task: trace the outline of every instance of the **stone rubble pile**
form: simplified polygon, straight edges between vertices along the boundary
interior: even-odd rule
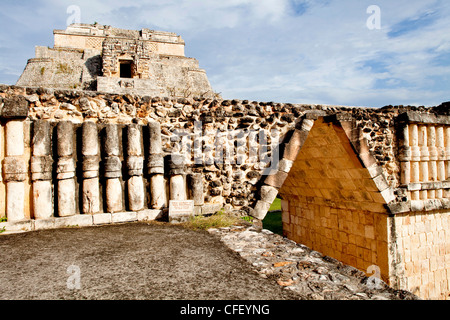
[[[236,252],[253,266],[254,271],[264,278],[272,279],[287,290],[291,290],[299,294],[302,299],[313,300],[416,300],[420,298],[406,291],[392,289],[381,280],[373,276],[367,277],[365,273],[355,268],[351,267],[300,244],[294,242],[266,229],[260,229],[254,226],[234,226],[222,228],[212,228],[207,231],[219,237],[223,243]]]

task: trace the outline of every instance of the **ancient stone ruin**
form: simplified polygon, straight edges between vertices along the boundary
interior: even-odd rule
[[[408,290],[426,299],[448,299],[450,292],[450,118],[448,102],[436,107],[389,106],[382,108],[366,108],[233,100],[200,96],[186,98],[167,95],[141,94],[126,91],[110,92],[0,85],[0,158],[2,162],[0,214],[8,221],[0,223],[5,231],[42,229],[73,225],[86,226],[129,221],[164,219],[176,222],[184,217],[168,214],[169,200],[194,200],[194,214],[212,214],[222,209],[233,214],[251,216],[262,221],[276,196],[282,197],[283,227],[286,237],[366,272],[379,272],[379,276],[394,288]]]
[[[184,40],[179,36],[173,33],[143,29],[139,31],[114,28],[110,26],[83,24],[72,24],[65,30],[54,30],[54,48],[37,46],[35,50],[36,58],[29,59],[24,71],[16,84],[20,86],[38,86],[56,88],[90,89],[105,92],[142,94],[156,96],[191,97],[196,96],[213,97],[214,93],[207,78],[205,70],[199,68],[197,59],[185,57],[184,49],[185,45]]]

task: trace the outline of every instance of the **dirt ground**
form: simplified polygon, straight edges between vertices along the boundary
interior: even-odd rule
[[[234,252],[221,243],[219,239],[204,231],[193,231],[178,226],[159,223],[130,223],[126,224],[79,228],[68,228],[52,230],[45,230],[0,236],[0,299],[81,299],[98,300],[102,299],[123,300],[131,299],[172,300],[292,300],[300,298],[293,293],[284,290],[272,280],[261,278],[251,270],[251,265]]]

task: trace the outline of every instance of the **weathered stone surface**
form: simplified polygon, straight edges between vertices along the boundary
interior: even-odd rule
[[[141,135],[140,126],[136,124],[130,124],[127,128],[127,154],[130,156],[141,156],[142,152],[141,139]]]
[[[166,196],[166,183],[163,175],[161,174],[156,174],[150,177],[150,183],[151,205],[152,209],[159,209],[163,208],[166,204],[167,201]]]
[[[214,214],[221,210],[222,206],[221,204],[205,204],[201,206],[201,214],[204,215],[210,214]]]
[[[175,175],[170,177],[169,193],[170,197],[169,200],[186,200],[186,192],[185,179],[183,175]]]
[[[172,198],[169,202],[169,209],[168,214],[169,222],[172,223],[180,223],[188,221],[194,214],[194,208],[195,208],[193,200],[172,200]]]
[[[97,155],[92,155],[88,156],[83,156],[82,164],[83,178],[91,178],[98,177],[99,175],[99,170],[100,166],[99,161],[99,156]]]
[[[5,234],[20,232],[24,232],[34,230],[35,221],[33,220],[18,220],[16,221],[1,222],[0,225],[0,230],[3,230]]]
[[[150,155],[161,154],[162,152],[161,131],[160,123],[156,121],[150,121],[148,125],[149,129],[149,153]]]
[[[261,220],[263,220],[267,214],[269,209],[271,205],[271,203],[266,202],[262,200],[258,200],[254,208],[254,211],[250,214],[255,218]]]
[[[72,121],[62,121],[57,124],[57,152],[59,157],[69,157],[73,155],[74,149],[73,143],[74,133],[74,127]]]
[[[3,98],[3,103],[4,103],[0,116],[6,119],[22,119],[28,117],[28,102],[25,97],[21,96],[14,96],[7,98]]]
[[[291,160],[285,159],[281,159],[279,162],[279,166],[278,170],[284,172],[289,173],[290,169],[291,169],[294,162]]]
[[[191,194],[194,201],[194,205],[198,206],[204,204],[203,182],[203,178],[201,174],[193,174],[189,176]]]
[[[118,129],[117,125],[113,124],[106,124],[105,129],[104,150],[107,156],[119,156],[120,152],[119,145],[119,138]]]
[[[163,174],[164,172],[164,159],[163,154],[159,153],[161,154],[150,154],[148,158],[148,173],[151,174]]]
[[[98,213],[93,215],[92,216],[93,220],[93,224],[96,225],[108,224],[112,223],[112,217],[111,213]]]
[[[54,224],[55,228],[68,227],[85,227],[92,226],[93,222],[92,215],[75,214],[70,216],[61,217],[54,219]]]
[[[140,176],[131,176],[127,182],[128,190],[128,199],[129,209],[132,211],[138,211],[143,209],[144,207],[145,196],[144,191],[144,187],[143,178]]]
[[[286,144],[284,149],[283,158],[289,160],[294,161],[299,153],[308,135],[308,131],[301,130],[295,129],[293,134],[289,142],[289,143]]]
[[[5,150],[6,156],[20,156],[24,154],[24,142],[25,138],[24,133],[24,125],[23,121],[15,120],[11,120],[6,123],[5,128],[5,133],[6,137],[5,142],[6,146]]]
[[[285,172],[279,171],[274,174],[267,176],[265,180],[264,179],[264,183],[270,186],[274,187],[278,189],[282,186],[288,174]]]
[[[42,120],[37,120],[33,122],[32,152],[34,156],[51,156],[51,129],[50,122]]]
[[[25,186],[23,182],[11,181],[6,184],[6,215],[9,222],[19,221],[25,219]]]
[[[112,213],[111,216],[112,223],[126,222],[137,221],[137,213],[135,212],[119,212],[115,213]]]
[[[143,166],[144,158],[140,156],[129,156],[126,161],[127,168],[130,176],[141,175],[143,174],[142,169],[143,171]]]
[[[274,187],[265,185],[261,187],[260,192],[260,199],[268,203],[273,203],[278,194],[278,189],[277,189]]]
[[[51,156],[50,155],[48,156],[35,156],[31,157],[30,166],[30,171],[32,174],[37,173],[50,173],[50,178],[47,179],[51,179],[51,173],[53,164],[53,160]],[[33,180],[44,180],[46,179],[33,178]]]
[[[74,177],[75,177],[76,171],[76,166],[75,161],[73,158],[65,157],[63,158],[59,158],[57,165],[56,171],[57,175],[56,178],[59,180],[70,179]]]
[[[60,180],[58,182],[58,193],[57,197],[58,211],[58,215],[61,217],[69,216],[73,215],[77,213],[76,199],[75,192],[75,181],[72,177],[68,179]]]
[[[106,210],[108,213],[119,212],[123,210],[122,185],[120,180],[118,179],[107,179],[106,182]]]
[[[82,212],[86,214],[91,214],[95,213],[100,212],[100,204],[101,198],[100,200],[99,182],[99,178],[91,178],[89,179],[84,179],[82,189]]]
[[[234,226],[228,228],[208,229],[209,232],[219,237],[223,243],[252,265],[256,272],[263,278],[270,278],[279,285],[300,294],[303,299],[314,300],[418,300],[418,297],[407,291],[395,290],[387,285],[380,279],[374,276],[368,276],[363,272],[351,267],[300,244],[296,243],[266,229],[261,230],[254,227]]]
[[[4,179],[6,182],[13,181],[25,181],[27,177],[28,170],[27,165],[24,159],[17,157],[6,157],[3,161],[3,167]]]
[[[138,212],[137,213],[137,220],[140,221],[153,221],[162,218],[163,214],[162,210],[155,210],[149,209],[145,209]]]
[[[49,180],[45,180],[43,181],[34,181],[33,186],[32,194],[34,218],[37,219],[47,219],[53,217],[53,193],[52,182]]]
[[[122,164],[120,158],[116,156],[112,156],[108,157],[105,157],[104,162],[105,177],[110,178],[117,178],[121,177]]]
[[[99,154],[99,150],[98,133],[97,126],[94,122],[90,121],[87,121],[83,123],[82,128],[82,140],[81,151],[84,156],[92,156],[97,155]]]

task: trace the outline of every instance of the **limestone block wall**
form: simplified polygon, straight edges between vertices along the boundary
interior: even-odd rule
[[[378,266],[384,280],[389,281],[388,235],[387,211],[384,205],[386,201],[380,193],[369,172],[359,161],[342,129],[332,123],[327,123],[322,120],[316,120],[279,193],[283,199],[283,230],[288,238],[311,247],[318,251],[365,271],[372,265]]]
[[[449,299],[450,285],[450,211],[421,212],[417,212],[399,214],[394,217],[396,240],[399,259],[401,259],[401,263],[398,270],[400,286],[412,292],[421,297],[432,299]]]

